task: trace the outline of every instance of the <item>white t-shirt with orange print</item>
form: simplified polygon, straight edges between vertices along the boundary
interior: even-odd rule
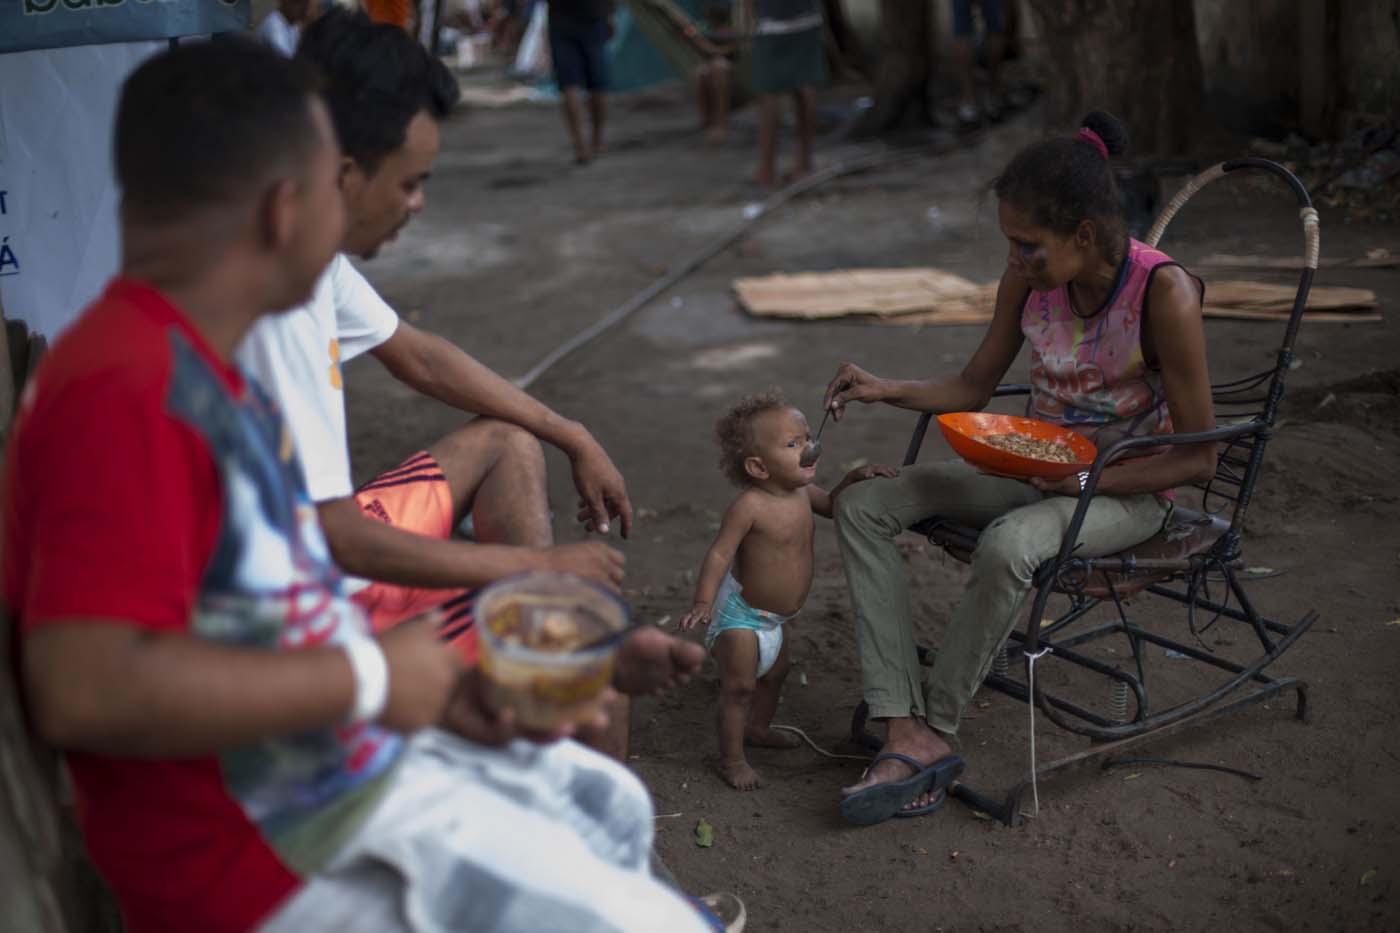
[[[307,304],[287,312],[265,316],[254,327],[238,350],[237,359],[244,370],[266,390],[281,410],[295,442],[311,498],[317,502],[349,496],[353,492],[341,365],[387,341],[397,329],[399,317],[343,254],[338,254],[325,270]]]

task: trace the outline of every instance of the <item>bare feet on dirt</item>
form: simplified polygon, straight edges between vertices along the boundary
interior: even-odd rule
[[[756,771],[745,760],[733,761],[721,761],[718,767],[720,776],[734,789],[742,791],[752,791],[761,786],[761,781]]]
[[[787,732],[773,729],[769,727],[751,728],[745,732],[744,744],[753,747],[784,749],[795,749],[801,744],[797,736]]]
[[[952,747],[922,720],[907,717],[888,719],[888,734],[880,754],[894,753],[907,756],[927,766],[952,753]],[[911,766],[897,759],[886,759],[871,767],[858,783],[842,788],[843,795],[849,795],[877,784],[905,779],[911,776]],[[905,806],[906,810],[921,807],[932,802],[934,794],[923,794]]]

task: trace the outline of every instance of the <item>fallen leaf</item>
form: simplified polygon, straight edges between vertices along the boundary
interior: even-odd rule
[[[954,850],[950,852],[949,857],[951,861],[956,861],[960,854],[960,850]]]
[[[1168,864],[1168,868],[1174,868],[1176,864],[1176,859],[1171,859]]]
[[[869,464],[869,459],[864,457],[851,460],[844,463],[840,464],[839,469],[843,472],[847,472],[865,466]]]
[[[989,709],[992,705],[990,701],[976,701],[976,707],[980,710],[984,710]]]
[[[670,623],[672,617],[668,614],[655,622],[655,626],[659,628],[665,626]]]
[[[916,850],[918,853],[925,856],[929,854],[927,849],[919,846]]]
[[[1389,626],[1400,626],[1400,616],[1398,618],[1390,620],[1383,624]]]
[[[1360,886],[1367,886],[1373,883],[1379,872],[1375,869],[1370,869],[1363,874],[1360,879]]]
[[[989,821],[993,819],[990,814],[979,810],[974,810],[970,812],[973,817],[980,820]]]
[[[1135,780],[1141,777],[1141,772],[1136,772],[1126,775],[1123,779],[1125,782]]]
[[[714,843],[714,827],[702,817],[697,823],[695,829],[695,842],[698,847],[712,847]]]

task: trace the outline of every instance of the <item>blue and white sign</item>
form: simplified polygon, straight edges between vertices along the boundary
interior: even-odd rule
[[[246,30],[250,21],[252,0],[3,0],[0,4],[0,53],[49,48],[116,43]]]

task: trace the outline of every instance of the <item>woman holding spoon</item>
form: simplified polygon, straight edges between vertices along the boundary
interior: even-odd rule
[[[840,366],[823,402],[837,421],[851,402],[888,404],[916,411],[940,413],[981,409],[1028,340],[1032,351],[1028,416],[1070,428],[1103,445],[1125,436],[1204,431],[1214,426],[1201,311],[1202,285],[1168,256],[1128,237],[1110,160],[1127,145],[1122,125],[1109,114],[1092,113],[1077,133],[1032,144],[1016,155],[995,183],[1000,227],[1010,246],[992,321],[977,351],[960,373],[907,382],[879,377],[849,362]],[[984,474],[961,462],[907,466],[897,478],[880,478],[851,489],[834,505],[838,539],[855,610],[865,698],[871,717],[888,723],[884,748],[860,782],[843,789],[842,815],[860,825],[936,811],[964,766],[952,747],[961,717],[1005,638],[1021,617],[1035,569],[1058,550],[1087,473],[1056,481],[1020,480]],[[1104,471],[1081,532],[1081,554],[1102,556],[1136,545],[1161,530],[1170,512],[1170,489],[1213,475],[1214,445],[1179,446],[1117,464]],[[907,584],[895,539],[905,529],[932,514],[983,529],[966,591],[950,619],[933,668],[924,677],[916,655]]]

